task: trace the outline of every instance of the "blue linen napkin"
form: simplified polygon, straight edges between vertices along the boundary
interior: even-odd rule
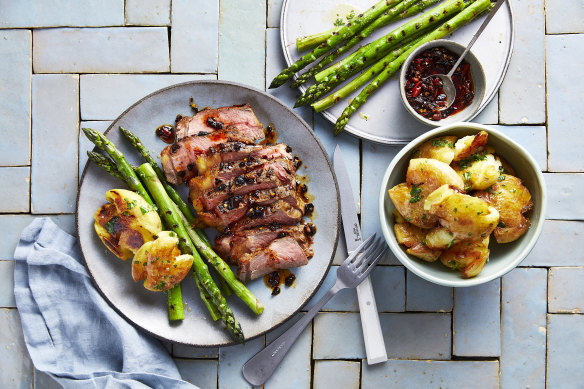
[[[182,380],[175,363],[160,342],[136,329],[115,312],[95,289],[83,263],[77,239],[63,231],[48,218],[40,218],[34,220],[23,232],[15,253],[14,291],[16,303],[21,319],[25,342],[35,367],[51,376],[65,388],[93,387],[98,388],[197,388]]]

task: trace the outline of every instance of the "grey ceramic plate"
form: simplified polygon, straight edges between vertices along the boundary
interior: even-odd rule
[[[245,103],[249,103],[264,126],[272,122],[279,133],[279,141],[290,145],[303,162],[298,174],[309,176],[309,192],[314,194],[315,216],[313,222],[317,228],[314,243],[315,254],[307,266],[292,270],[298,279],[291,288],[283,287],[280,295],[273,297],[261,278],[250,282],[248,287],[265,305],[264,313],[257,317],[234,295],[227,300],[241,324],[247,340],[260,335],[285,322],[306,303],[316,291],[326,275],[336,249],[340,216],[337,184],[328,158],[321,144],[307,124],[297,115],[275,98],[263,92],[243,85],[217,81],[186,82],[160,90],[144,98],[125,111],[109,128],[107,135],[126,155],[131,164],[143,163],[118,131],[119,126],[133,130],[156,156],[165,145],[155,135],[155,128],[166,123],[173,123],[177,114],[193,115],[188,100],[191,96],[199,107],[217,107]],[[214,323],[197,295],[194,284],[189,277],[183,283],[183,298],[186,304],[184,322],[169,324],[164,293],[149,292],[131,279],[130,263],[119,260],[108,251],[98,238],[93,228],[93,214],[105,202],[104,195],[107,190],[126,186],[92,164],[85,167],[78,195],[77,215],[78,236],[87,267],[101,293],[117,311],[137,326],[158,337],[174,342],[199,346],[227,345],[233,343],[219,321]],[[186,196],[186,188],[181,188]]]
[[[389,144],[404,144],[432,128],[417,121],[405,109],[401,101],[397,74],[373,95],[350,119],[345,130],[355,136],[375,142]],[[337,0],[284,0],[281,17],[281,41],[288,66],[306,52],[299,53],[296,49],[295,42],[297,37],[308,35],[328,30],[338,17],[345,17],[353,8],[358,14],[369,7],[376,1],[368,0],[352,0],[341,2]],[[481,63],[485,73],[486,87],[484,98],[475,116],[483,110],[496,94],[508,68],[513,45],[513,21],[511,9],[508,1],[497,13],[475,44],[472,51]],[[469,42],[485,17],[462,27],[446,38],[465,45]],[[349,101],[359,93],[355,92],[349,98],[322,112],[326,119],[334,123],[341,114]],[[362,43],[367,43],[386,34],[408,20],[393,22],[370,36]],[[305,87],[301,85],[300,90],[304,93]]]

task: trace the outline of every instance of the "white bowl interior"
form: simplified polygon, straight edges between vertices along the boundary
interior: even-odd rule
[[[380,220],[384,236],[390,248],[399,261],[411,271],[421,277],[431,282],[443,285],[457,287],[478,285],[500,277],[515,267],[529,254],[540,234],[545,217],[546,201],[546,189],[541,171],[537,163],[526,150],[499,131],[483,125],[468,123],[458,123],[432,130],[414,140],[403,148],[392,161],[386,171],[381,188],[379,203]],[[394,222],[392,213],[394,206],[387,193],[389,189],[398,184],[405,181],[405,175],[413,150],[427,140],[438,136],[453,135],[460,137],[475,134],[482,130],[489,132],[489,144],[494,147],[498,155],[506,159],[531,193],[534,207],[528,214],[531,221],[531,226],[525,234],[514,242],[498,245],[495,239],[491,239],[490,247],[490,257],[482,272],[474,278],[464,279],[460,272],[452,271],[438,261],[431,263],[426,262],[405,253],[405,248],[397,243],[393,227]]]

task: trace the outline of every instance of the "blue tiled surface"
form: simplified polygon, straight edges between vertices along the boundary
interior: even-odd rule
[[[376,365],[367,365],[355,290],[345,290],[329,301],[264,388],[400,388],[404,387],[493,388],[574,388],[582,386],[584,358],[584,296],[581,291],[584,280],[584,210],[581,199],[584,192],[584,164],[580,154],[584,138],[580,136],[584,85],[579,75],[584,56],[584,7],[580,1],[544,0],[509,0],[514,16],[515,42],[511,63],[499,93],[474,121],[495,126],[529,150],[544,172],[548,194],[548,210],[542,234],[535,247],[518,268],[499,279],[475,288],[453,289],[431,284],[410,273],[390,254],[372,275],[389,361]],[[0,180],[0,316],[0,388],[51,388],[59,386],[48,376],[35,370],[23,343],[20,321],[12,290],[13,252],[23,228],[39,215],[48,215],[69,233],[75,234],[74,206],[78,180],[91,145],[78,132],[83,125],[104,131],[123,110],[145,95],[165,86],[194,79],[231,80],[265,90],[274,76],[285,66],[280,41],[280,13],[283,0],[210,2],[201,0],[81,0],[67,3],[57,0],[0,1]],[[340,143],[347,165],[364,235],[380,232],[377,200],[383,171],[402,146],[377,145],[348,135],[332,136],[332,124],[305,106],[295,111],[313,128],[331,158],[335,146]],[[241,365],[293,322],[240,346],[206,349],[166,343],[184,378],[200,387],[226,389],[250,387],[241,374]],[[299,92],[284,86],[267,91],[291,107]],[[314,298],[302,309],[305,313],[335,280],[335,265]],[[338,266],[347,255],[342,236],[333,263]]]

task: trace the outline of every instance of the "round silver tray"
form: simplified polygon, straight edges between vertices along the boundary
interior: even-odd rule
[[[357,137],[379,143],[390,144],[405,144],[431,128],[418,122],[405,110],[401,101],[398,83],[398,73],[390,81],[376,92],[350,119],[344,130]],[[309,0],[284,0],[281,16],[281,41],[286,61],[289,66],[303,55],[296,50],[295,42],[297,37],[316,33],[330,29],[337,18],[344,17],[353,9],[360,13],[372,5],[372,0],[350,0],[342,3],[337,0],[322,0],[317,2]],[[508,1],[497,13],[474,45],[472,50],[481,63],[485,71],[486,85],[485,97],[479,109],[473,118],[483,110],[496,94],[503,80],[510,61],[513,45],[513,16]],[[479,18],[454,32],[451,36],[445,38],[465,45],[470,41],[483,19]],[[357,96],[358,90],[349,98],[322,112],[325,118],[334,124],[352,97]],[[407,19],[390,24],[375,33],[362,42],[365,44],[386,34],[407,21]],[[299,89],[303,92],[307,89],[302,85]]]

